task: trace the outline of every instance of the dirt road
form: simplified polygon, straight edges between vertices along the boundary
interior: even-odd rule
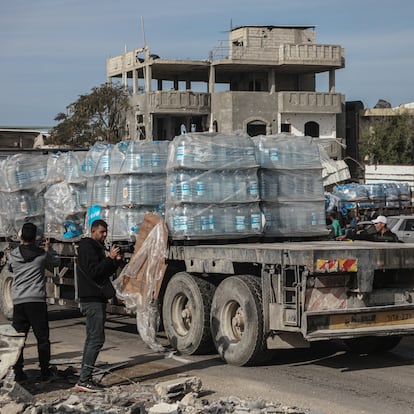
[[[259,367],[237,367],[224,364],[217,355],[189,356],[155,353],[142,342],[136,331],[135,318],[110,314],[107,324],[105,346],[99,357],[103,369],[108,364],[121,364],[104,375],[103,381],[108,385],[131,381],[152,384],[174,378],[182,374],[196,375],[202,379],[204,398],[215,399],[226,396],[237,396],[244,399],[261,397],[266,400],[309,409],[316,413],[352,414],[357,413],[396,414],[414,412],[414,337],[406,338],[391,352],[375,356],[357,356],[347,353],[342,343],[321,343],[304,350],[288,350],[278,351],[271,362]],[[69,365],[79,367],[84,337],[83,318],[76,312],[51,307],[50,319],[53,360],[62,371]],[[30,375],[35,375],[37,356],[34,337],[30,334],[25,351],[26,368]],[[160,343],[166,344],[166,339],[160,334]],[[7,323],[3,318],[0,323]]]

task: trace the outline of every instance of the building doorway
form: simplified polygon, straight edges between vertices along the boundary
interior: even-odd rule
[[[320,128],[318,123],[313,121],[308,121],[310,122],[305,123],[305,128],[304,132],[305,136],[315,137],[319,137],[320,135]]]
[[[252,137],[254,136],[261,135],[266,135],[266,124],[262,121],[257,120],[255,121],[249,122],[247,125],[247,134]]]

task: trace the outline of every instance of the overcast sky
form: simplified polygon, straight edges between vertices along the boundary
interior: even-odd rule
[[[346,95],[346,100],[361,100],[366,107],[373,107],[380,98],[387,100],[394,106],[414,101],[414,1],[408,0],[202,0],[0,0],[0,126],[53,126],[55,116],[78,98],[106,81],[106,58],[143,46],[144,39],[141,21],[144,21],[145,37],[151,52],[166,58],[180,58],[207,59],[210,51],[222,41],[227,41],[229,28],[244,25],[316,25],[317,44],[338,44],[345,48],[346,67],[336,72],[336,91]],[[327,92],[322,81],[320,91]]]

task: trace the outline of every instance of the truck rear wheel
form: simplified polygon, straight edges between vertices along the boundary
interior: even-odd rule
[[[7,266],[4,266],[0,274],[0,309],[4,316],[9,320],[11,320],[13,316],[12,288],[13,277],[7,268]]]
[[[164,330],[172,346],[185,355],[208,353],[214,350],[210,329],[210,311],[212,298],[215,290],[215,285],[207,279],[191,275],[185,272],[180,272],[173,276],[168,283],[164,296],[162,310]]]
[[[214,343],[219,354],[227,363],[238,366],[251,365],[262,360],[266,353],[263,321],[262,298],[260,281],[257,277],[248,275],[228,277],[219,285],[213,298],[211,313],[211,328]]]
[[[376,353],[385,352],[393,348],[398,345],[402,338],[401,336],[372,336],[370,337],[353,338],[345,341],[347,346],[353,353],[364,354],[371,354]]]

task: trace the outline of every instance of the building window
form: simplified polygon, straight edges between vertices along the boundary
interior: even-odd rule
[[[281,132],[291,133],[291,124],[287,123],[283,123],[282,125],[281,123]]]

